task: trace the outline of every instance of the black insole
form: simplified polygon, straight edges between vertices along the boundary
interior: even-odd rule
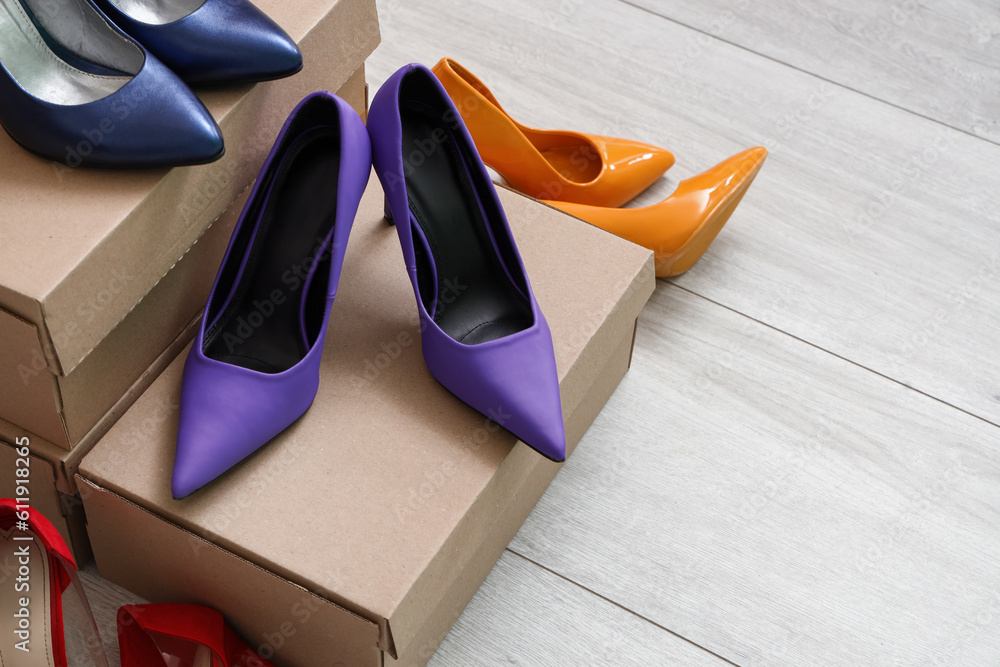
[[[206,338],[204,354],[219,361],[266,373],[283,372],[300,361],[317,337],[324,313],[329,275],[329,248],[321,246],[334,224],[340,157],[340,140],[335,128],[327,127],[310,131],[299,138],[287,151],[275,178],[248,261],[232,299]],[[321,263],[306,295],[305,279],[313,262]],[[306,313],[306,338],[299,320],[304,302]],[[242,258],[230,256],[229,262],[239,262]]]
[[[500,338],[531,327],[533,319],[528,301],[514,286],[497,256],[460,151],[448,126],[440,116],[421,106],[407,105],[402,110],[402,126],[404,157],[412,167],[406,181],[411,212],[427,240],[429,248],[421,248],[421,241],[415,229],[414,240],[418,258],[418,274],[425,307],[430,311],[434,303],[434,276],[429,276],[429,265],[422,257],[429,252],[436,267],[437,303],[433,316],[436,323],[451,337],[466,344],[475,344]],[[414,159],[416,150],[423,157]],[[444,142],[434,140],[445,136]]]

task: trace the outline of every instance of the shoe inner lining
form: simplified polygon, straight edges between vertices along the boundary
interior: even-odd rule
[[[544,143],[540,141],[535,143],[542,156],[552,167],[557,172],[569,181],[583,185],[591,183],[600,175],[602,167],[600,155],[592,144],[568,137],[564,141],[558,141],[553,137],[547,137]]]
[[[62,106],[80,105],[100,100],[118,91],[140,71],[144,63],[144,55],[138,47],[113,30],[85,0],[0,0],[0,64],[27,93],[40,100]]]
[[[205,4],[206,0],[110,0],[108,1],[124,14],[137,21],[152,25],[162,25],[174,22],[188,16]]]
[[[223,311],[205,334],[204,352],[209,358],[265,373],[278,373],[291,368],[305,356],[320,333],[329,285],[330,247],[322,243],[332,232],[337,208],[337,187],[340,165],[340,139],[338,128],[325,126],[302,133],[287,149],[270,183],[263,183],[257,194],[262,206],[256,232],[250,216],[244,223],[239,233],[254,236],[247,252],[231,253],[222,272],[235,281]],[[233,248],[247,247],[249,239],[237,240]],[[305,280],[311,269],[315,276],[308,286]],[[245,256],[246,264],[241,271],[237,268]],[[208,318],[215,309],[210,305]],[[213,298],[226,298],[220,293]]]
[[[16,665],[20,667],[50,667],[55,664],[53,640],[52,634],[50,569],[48,556],[35,537],[32,541],[14,541],[13,536],[32,535],[15,529],[10,532],[0,530],[0,562],[10,574],[0,579],[0,665]],[[22,640],[13,633],[16,627],[15,613],[19,611],[19,601],[22,597],[27,598],[30,623],[30,642],[27,646],[30,650],[26,653],[15,646]],[[19,551],[24,545],[28,546],[28,565],[30,572],[25,582],[30,588],[30,592],[16,591],[20,555]]]
[[[445,120],[448,115],[408,99],[432,99],[436,91],[421,91],[416,87],[428,85],[425,81],[407,79],[402,90],[402,133],[406,184],[413,224],[419,225],[428,246],[422,250],[430,257],[417,272],[436,270],[437,294],[429,293],[425,286],[431,281],[422,281],[422,300],[438,326],[455,340],[467,344],[475,344],[497,339],[529,328],[534,323],[531,309],[522,287],[516,286],[510,272],[519,272],[519,266],[504,265],[501,255],[504,249],[509,260],[514,249],[494,245],[480,201],[493,195],[481,186],[479,197],[469,174],[473,156],[465,156],[451,126]],[[422,245],[420,234],[414,233],[414,245]],[[504,238],[497,238],[498,243],[507,244]],[[495,230],[498,236],[506,234],[501,230]]]

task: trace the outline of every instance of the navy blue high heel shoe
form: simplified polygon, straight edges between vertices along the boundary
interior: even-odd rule
[[[160,167],[208,163],[224,155],[224,145],[220,129],[204,105],[178,77],[131,38],[113,25],[89,0],[0,0],[0,123],[15,141],[34,153],[71,166],[130,167]]]
[[[294,41],[272,20],[247,0],[175,0],[169,3],[140,0],[95,0],[96,4],[122,29],[142,44],[187,83],[196,85],[251,82],[277,79],[297,73],[303,67],[302,55]]]

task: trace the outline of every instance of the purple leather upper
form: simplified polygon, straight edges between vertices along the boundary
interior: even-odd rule
[[[351,228],[371,170],[370,144],[363,122],[349,105],[331,93],[317,92],[304,99],[291,114],[261,170],[264,175],[273,161],[282,159],[278,151],[298,112],[319,97],[337,104],[341,142],[336,217],[332,230],[322,244],[332,252],[328,275],[320,275],[322,263],[313,261],[305,281],[326,280],[328,285],[321,331],[297,365],[279,373],[263,373],[209,358],[204,352],[206,330],[214,323],[203,320],[186,362],[181,393],[180,418],[172,489],[174,497],[183,498],[218,477],[276,436],[302,415],[312,403],[318,390],[320,361],[332,302],[335,296]],[[240,271],[230,290],[235,290],[242,280],[246,256],[231,257],[235,240],[244,225],[260,225],[260,216],[247,216],[256,200],[271,195],[259,178],[249,197],[220,268],[220,273],[231,262],[240,262]],[[220,284],[218,275],[209,298],[209,305],[215,299],[228,300],[230,295],[217,294]],[[304,288],[301,309],[306,305]],[[295,224],[293,219],[282,224]]]
[[[422,65],[413,64],[402,68],[390,77],[374,97],[369,114],[368,130],[371,137],[374,167],[386,193],[387,207],[395,221],[407,269],[416,294],[422,334],[422,349],[427,366],[437,380],[460,399],[516,435],[524,442],[555,462],[565,460],[566,446],[558,376],[549,328],[533,294],[506,218],[486,169],[462,120],[443,87],[431,71]],[[463,164],[470,178],[484,187],[494,200],[489,207],[478,201],[484,216],[494,209],[499,215],[488,228],[491,234],[504,234],[514,250],[516,265],[503,264],[508,275],[523,277],[535,322],[528,328],[501,338],[471,345],[454,340],[438,326],[420,298],[413,232],[420,234],[420,227],[411,217],[404,173],[402,127],[400,104],[401,85],[407,76],[428,76],[453,115],[458,128],[455,140],[467,142],[475,159],[473,164]]]

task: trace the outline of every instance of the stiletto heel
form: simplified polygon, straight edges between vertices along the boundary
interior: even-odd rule
[[[80,659],[89,657],[92,667],[109,667],[85,593],[77,575],[77,566],[65,542],[53,525],[41,514],[10,499],[0,499],[0,562],[17,573],[0,580],[4,586],[0,591],[0,665],[7,667],[68,667],[67,656],[72,657],[74,665],[81,665]],[[64,631],[71,624],[73,632]]]
[[[275,667],[272,663],[260,656],[226,623],[221,613],[206,607],[188,604],[125,605],[118,610],[117,623],[122,667],[152,667],[156,665],[176,667]]]
[[[183,498],[212,481],[271,440],[307,411],[317,394],[322,351],[352,225],[371,171],[370,143],[363,121],[347,103],[330,93],[320,92],[307,96],[291,113],[264,165],[237,224],[213,286],[203,320],[185,364],[172,489],[175,498]]]
[[[484,162],[501,174],[516,190],[540,199],[553,199],[590,205],[616,207],[625,204],[646,189],[674,164],[674,156],[667,150],[636,141],[567,131],[534,129],[518,123],[504,110],[488,88],[468,70],[452,59],[443,58],[433,69],[465,121]]]
[[[384,201],[384,215],[387,222],[390,226],[394,226],[395,224],[392,214],[391,205],[387,196]]]
[[[536,300],[494,186],[462,119],[439,80],[423,65],[410,65],[399,70],[382,86],[371,105],[368,128],[372,140],[374,166],[386,194],[418,305],[423,355],[430,372],[450,392],[553,461],[565,460],[566,446],[558,377],[550,331]],[[411,164],[404,166],[404,154]]]
[[[702,256],[734,211],[764,163],[768,151],[762,147],[755,147],[733,156],[703,173],[681,182],[674,194],[658,204],[641,208],[604,208],[557,201],[545,201],[550,205],[628,240],[654,251],[657,277],[671,277],[685,272]]]

